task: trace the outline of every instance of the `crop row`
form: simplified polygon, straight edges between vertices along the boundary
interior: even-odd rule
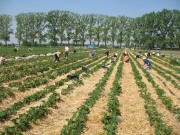
[[[31,123],[35,123],[36,121],[37,120],[44,117],[45,116],[49,113],[49,108],[52,107],[50,108],[55,108],[56,106],[56,102],[60,101],[60,97],[59,94],[55,93],[53,93],[48,99],[48,100],[41,105],[36,107],[31,107],[27,112],[27,113],[19,115],[19,117],[15,119],[14,119],[11,121],[15,124],[12,126],[8,126],[4,127],[4,131],[0,133],[2,135],[18,135],[22,134],[22,132],[27,130],[31,127],[30,124]]]
[[[136,83],[140,89],[139,92],[140,92],[140,96],[144,99],[145,103],[144,107],[145,107],[147,115],[148,113],[150,125],[154,125],[155,127],[155,135],[170,135],[172,131],[172,129],[166,125],[162,119],[162,114],[159,113],[156,108],[156,103],[154,99],[152,98],[150,93],[148,92],[146,84],[142,81],[142,77],[137,69],[135,65],[132,61],[131,59],[130,61],[134,75],[134,77],[136,81]]]
[[[179,86],[178,82],[175,81],[177,80],[174,80],[171,78],[172,77],[165,74],[169,74],[173,76],[178,80],[180,81],[180,77],[177,75],[176,75],[170,71],[159,66],[153,62],[151,60],[152,66],[153,64],[152,69],[153,69],[161,76],[165,78],[166,80],[171,82],[174,86],[176,88],[180,90],[180,86]]]
[[[166,67],[167,67],[174,70],[176,73],[180,74],[180,68],[178,68],[174,66],[173,66],[170,64],[163,62],[162,61],[157,59],[157,58],[152,57],[153,60],[165,66]]]
[[[40,111],[37,111],[37,114],[33,116],[32,115],[30,119],[29,117],[30,121],[29,119],[28,122],[25,122],[28,124],[23,126],[25,126],[24,129],[19,128],[21,127],[16,126],[17,122],[17,119],[19,120],[20,117],[21,117],[21,119],[20,124],[21,125],[25,123],[21,122],[22,121],[25,121],[26,120],[27,121],[26,119],[22,119],[25,117],[22,117],[21,116],[27,115],[29,112],[29,110],[27,114],[24,114],[19,115],[19,118],[18,118],[11,121],[16,121],[14,126],[12,127],[5,127],[5,132],[2,132],[4,134],[6,131],[8,134],[11,130],[11,133],[17,134],[23,132],[21,131],[25,131],[30,126],[29,124],[36,121],[36,120],[41,118],[42,116]],[[63,80],[62,78],[62,80],[56,83],[55,84],[55,85],[48,86],[45,90],[46,90],[46,94],[47,92],[47,90],[52,92],[56,91],[54,90],[61,85],[63,85],[65,81],[68,81],[68,79],[64,80],[66,79]],[[39,109],[39,107],[38,105],[38,107],[33,107],[36,109],[34,110]],[[101,61],[103,60],[101,60],[96,63],[96,64]],[[35,116],[38,116],[36,115],[40,116],[39,118]],[[92,64],[91,67],[95,65],[93,64]],[[28,104],[31,102],[27,102]],[[34,120],[32,121],[31,119],[32,119]],[[90,64],[89,67],[90,69]],[[107,61],[106,59],[105,61]],[[44,95],[43,96],[44,98]],[[14,130],[15,129],[17,130]]]
[[[113,70],[113,69],[117,62],[119,58],[117,59],[116,59],[115,63],[112,64],[110,68],[108,68],[108,69],[101,80],[96,84],[96,88],[92,92],[88,94],[89,96],[89,98],[87,98],[83,105],[81,105],[73,115],[71,119],[68,120],[68,124],[64,126],[60,134],[63,135],[76,135],[80,134],[85,126],[87,118],[87,116],[90,112],[90,108],[93,107],[93,106],[99,98],[101,94],[104,89],[106,83]]]
[[[113,83],[113,87],[111,88],[111,92],[107,95],[109,95],[108,100],[108,107],[107,111],[109,112],[104,113],[104,117],[103,117],[102,121],[104,124],[104,128],[106,132],[106,134],[110,135],[114,135],[116,134],[116,130],[118,122],[119,122],[118,120],[118,116],[122,115],[121,114],[119,108],[119,101],[117,97],[118,96],[119,96],[121,92],[122,94],[122,89],[119,83],[119,81],[122,76],[122,74],[123,62],[121,62],[118,67],[118,69],[116,73],[115,79]],[[121,57],[121,61],[123,61],[123,57]]]
[[[155,89],[156,92],[159,98],[159,100],[160,98],[162,102],[166,107],[167,109],[177,115],[178,120],[180,121],[180,108],[176,107],[178,106],[173,105],[173,102],[170,98],[165,95],[166,93],[164,90],[159,87],[159,86],[154,80],[148,71],[144,70],[143,69],[139,62],[132,56],[132,57],[137,64],[140,69],[144,72],[145,76]]]
[[[86,62],[87,61],[84,61],[79,62],[79,64],[78,65],[74,64],[72,64],[66,67],[67,66],[63,67],[60,67],[52,71],[50,71],[44,74],[42,74],[33,78],[32,77],[30,81],[24,80],[24,82],[23,83],[19,82],[21,83],[16,83],[16,88],[17,86],[18,90],[23,91],[28,90],[30,88],[34,88],[43,84],[46,84],[47,83],[49,79],[54,79],[58,76],[63,75],[61,74],[65,74],[72,70],[74,70],[80,67],[81,66],[86,65],[92,62],[94,60],[90,60]],[[96,59],[98,59],[97,57]]]
[[[69,66],[71,68],[63,68],[68,70],[65,71],[64,72],[62,67],[56,70],[52,70],[53,71],[48,72],[45,74],[43,74],[39,76],[33,77],[28,77],[25,81],[24,79],[24,83],[20,82],[11,83],[10,86],[11,87],[18,87],[18,90],[23,91],[26,89],[27,90],[29,88],[33,88],[39,86],[39,85],[47,83],[49,81],[45,78],[53,79],[57,77],[59,75],[67,72],[71,70],[72,69],[76,69],[75,65],[71,64],[73,65]],[[7,96],[5,95],[7,95],[11,96],[15,94],[12,92],[13,90],[9,88],[1,87],[0,95],[3,95],[1,96],[0,96],[0,100],[1,102],[3,98],[4,100]],[[55,72],[56,71],[56,74],[52,75],[50,74],[53,72]],[[77,61],[80,58],[77,58],[77,60],[75,59],[73,60],[76,61]]]
[[[47,64],[47,63],[36,68],[29,69],[29,68],[26,70],[22,70],[19,72],[15,74],[16,73],[5,75],[7,76],[1,76],[0,79],[0,83],[4,82],[8,82],[12,80],[16,80],[26,76],[29,75],[37,75],[38,72],[44,73],[42,72],[47,71],[51,68],[54,69],[58,68],[58,67],[63,65],[67,63],[67,64],[78,60],[84,58],[83,54],[82,56],[77,56],[79,57],[71,58],[73,59],[68,61],[70,62],[55,63],[54,62]]]
[[[90,74],[92,74],[102,67],[102,66],[106,64],[109,59],[103,58],[105,59],[103,59],[95,63],[91,64],[88,66],[87,67],[87,68],[91,68],[92,66],[97,65],[95,67],[86,73],[84,74],[82,74],[82,78],[85,78],[90,76]],[[70,94],[68,93],[74,89],[74,88],[83,84],[83,80],[81,79],[80,79],[76,81],[71,84],[69,84],[67,88],[63,89],[62,90],[61,94],[63,95]],[[78,71],[75,73],[73,74],[79,76],[82,72],[82,70]],[[101,61],[103,61],[104,60],[104,62],[101,63]],[[99,63],[101,64],[98,64]]]
[[[3,99],[7,98],[7,96],[13,97],[14,95],[14,93],[8,88],[6,88],[2,86],[0,86],[0,103]]]
[[[55,91],[55,89],[56,89],[61,86],[65,84],[64,83],[69,81],[69,79],[67,78],[63,79],[60,79],[62,80],[55,82],[55,85],[51,85],[44,88],[44,90],[39,91],[35,93],[30,96],[25,97],[23,100],[24,101],[21,101],[17,102],[10,107],[5,109],[2,111],[0,111],[0,121],[3,121],[9,118],[11,118],[9,117],[13,114],[16,114],[17,111],[26,105],[28,105],[32,102],[38,101],[39,100],[44,97],[49,93]],[[77,74],[77,73],[80,74],[80,72],[78,71],[74,72]],[[93,58],[95,59],[91,60],[91,62],[95,60],[97,58]],[[82,69],[81,72],[82,74]],[[77,63],[76,65],[78,65]],[[90,65],[89,67],[91,67]]]

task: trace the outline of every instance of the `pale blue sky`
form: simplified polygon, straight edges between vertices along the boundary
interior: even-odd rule
[[[120,15],[120,16],[124,15],[130,17],[138,17],[142,16],[142,15],[150,12],[155,11],[155,12],[160,11],[165,8],[168,9],[176,9],[180,10],[180,0],[0,0],[0,14],[8,14],[14,16],[20,13],[35,12],[47,12],[51,10],[55,10],[57,9],[62,10],[66,10],[81,14],[88,14],[92,13],[97,14],[103,14],[107,15],[116,16]],[[16,42],[16,40],[13,35],[10,42]],[[13,17],[13,27],[15,30],[15,20]]]
[[[39,12],[37,11],[46,12],[56,9],[74,11],[72,12],[83,14],[95,13],[96,14],[103,14],[116,16],[119,15],[124,15],[130,17],[137,17],[142,15],[143,14],[148,13],[154,11],[160,11],[164,8],[171,9],[179,9],[180,11],[180,0],[0,0],[0,14],[4,13],[7,14],[13,15],[13,16],[23,12]]]

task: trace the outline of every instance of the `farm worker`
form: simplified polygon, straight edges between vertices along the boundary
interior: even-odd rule
[[[160,55],[159,51],[156,55],[157,56],[159,57]]]
[[[14,48],[14,52],[17,52],[19,50],[17,46]]]
[[[137,53],[136,55],[136,59],[139,58],[140,58],[140,53]]]
[[[32,48],[28,48],[28,51],[31,52],[32,52]]]
[[[5,63],[5,59],[3,54],[0,58],[0,65],[6,64]]]
[[[117,58],[118,57],[118,53],[115,53],[114,56],[115,57]]]
[[[125,63],[129,62],[129,58],[127,54],[126,54],[124,58],[124,62],[127,62]]]
[[[73,53],[76,53],[76,48],[74,48]]]
[[[69,49],[69,47],[67,46],[65,46],[65,55],[66,61],[68,59]]]
[[[107,49],[105,52],[105,53],[107,56],[108,58],[110,51]]]
[[[62,53],[62,51],[61,53],[58,49],[57,52],[55,54],[55,61],[59,61],[59,58]]]
[[[89,53],[90,58],[91,57],[94,57],[95,55],[94,51],[92,49]]]
[[[116,57],[112,57],[111,62],[112,63],[114,63],[116,59]]]
[[[145,71],[147,69],[151,69],[151,65],[152,67],[151,63],[147,58],[143,57],[144,64],[143,64]]]

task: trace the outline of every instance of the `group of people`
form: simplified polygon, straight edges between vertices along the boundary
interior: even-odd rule
[[[55,62],[57,61],[61,61],[59,60],[60,56],[64,53],[59,50],[57,50],[57,51],[54,56],[55,56]],[[65,46],[65,57],[67,61],[68,59],[69,51],[69,47],[67,46]],[[75,52],[74,51],[74,53],[75,53]]]

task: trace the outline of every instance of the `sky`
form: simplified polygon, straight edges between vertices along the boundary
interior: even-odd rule
[[[122,15],[135,18],[135,17],[139,17],[143,15],[144,14],[149,13],[153,11],[157,12],[163,10],[164,8],[169,9],[176,9],[180,10],[180,0],[0,0],[0,14],[8,14],[12,16],[13,16],[13,27],[15,30],[15,16],[20,13],[37,12],[46,12],[53,10],[66,10],[81,14],[92,14],[90,13],[97,14],[103,14],[113,16],[122,16]],[[15,41],[15,38],[11,40]]]

